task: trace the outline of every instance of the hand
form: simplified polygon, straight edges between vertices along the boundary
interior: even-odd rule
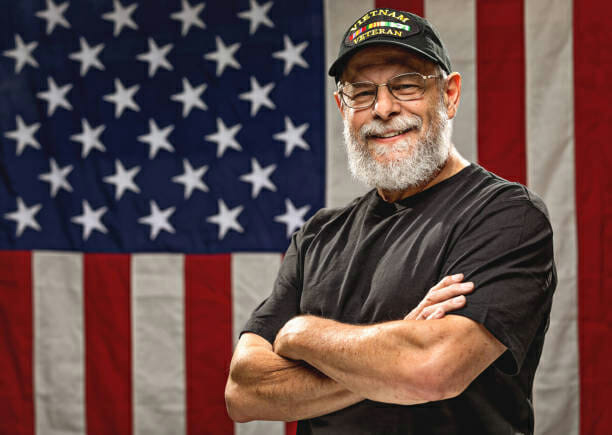
[[[286,358],[293,359],[299,359],[295,353],[292,344],[294,344],[298,335],[303,331],[308,330],[310,323],[316,319],[315,317],[306,315],[301,315],[293,318],[286,323],[278,332],[273,345],[274,352]]]
[[[462,283],[463,273],[444,277],[441,281],[431,288],[423,299],[403,320],[424,320],[439,319],[445,316],[447,312],[463,307],[466,301],[465,294],[470,293],[474,288],[474,284],[471,282]]]

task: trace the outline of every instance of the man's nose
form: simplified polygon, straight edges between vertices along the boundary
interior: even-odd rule
[[[378,88],[376,101],[373,107],[374,113],[380,118],[384,120],[388,119],[393,116],[399,113],[400,109],[400,103],[391,93],[388,86],[381,86]]]

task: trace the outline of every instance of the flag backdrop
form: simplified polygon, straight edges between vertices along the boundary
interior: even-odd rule
[[[295,425],[275,422],[231,423],[225,412],[223,389],[236,334],[255,305],[269,292],[291,233],[320,207],[342,205],[365,190],[348,177],[341,142],[341,124],[332,97],[333,83],[324,76],[344,31],[361,13],[377,6],[411,10],[432,20],[448,46],[454,68],[463,75],[462,103],[454,127],[454,143],[465,156],[506,178],[526,184],[545,199],[553,222],[559,279],[548,336],[534,390],[537,434],[611,434],[612,415],[605,412],[612,385],[611,329],[612,213],[612,152],[608,143],[612,128],[608,81],[612,73],[611,5],[603,0],[394,0],[265,1],[261,0],[77,0],[0,0],[0,434],[280,434],[294,432]]]

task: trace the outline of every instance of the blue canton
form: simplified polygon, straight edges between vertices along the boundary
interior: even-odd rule
[[[99,0],[79,1],[31,0],[3,1],[0,28],[0,250],[48,249],[93,252],[152,252],[219,253],[253,251],[283,252],[291,235],[311,215],[324,205],[325,183],[323,34],[321,1],[231,0],[227,1]]]

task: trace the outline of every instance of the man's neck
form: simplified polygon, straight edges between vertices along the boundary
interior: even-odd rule
[[[466,159],[461,156],[454,146],[451,146],[451,148],[447,162],[437,175],[429,182],[425,185],[398,191],[390,191],[381,189],[377,189],[380,197],[387,202],[395,202],[406,198],[425,190],[454,175],[470,164]]]

